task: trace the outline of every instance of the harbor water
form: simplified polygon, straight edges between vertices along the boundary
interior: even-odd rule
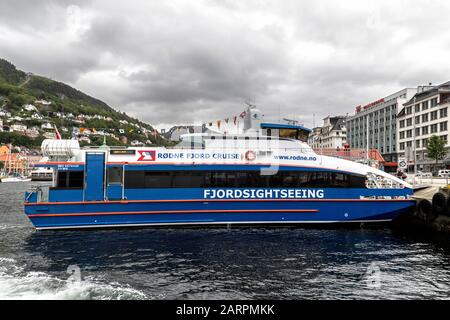
[[[79,231],[34,231],[23,212],[23,193],[31,183],[0,183],[0,299],[448,299],[450,295],[450,239],[433,239],[428,236],[406,234],[386,228],[346,228],[328,229],[306,228],[190,228],[93,230]]]

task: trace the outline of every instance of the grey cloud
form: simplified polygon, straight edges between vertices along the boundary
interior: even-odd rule
[[[198,120],[211,121],[239,113],[245,100],[255,100],[267,115],[277,118],[279,108],[281,114],[300,118],[307,125],[312,125],[313,113],[316,121],[326,115],[352,113],[355,106],[389,94],[400,89],[430,82],[447,81],[450,70],[446,58],[450,43],[446,32],[450,27],[450,21],[441,15],[450,8],[447,1],[360,1],[337,2],[325,0],[309,2],[297,1],[266,1],[206,0],[193,2],[127,1],[88,0],[79,2],[50,0],[42,1],[6,1],[0,2],[0,32],[5,30],[12,35],[0,35],[0,55],[9,59],[23,69],[66,81],[120,109],[151,123],[186,123]],[[90,17],[84,31],[72,41],[64,40],[68,6],[76,4]],[[13,39],[18,36],[27,40],[19,46]]]

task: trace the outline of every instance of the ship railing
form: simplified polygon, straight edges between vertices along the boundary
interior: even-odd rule
[[[37,202],[48,202],[49,200],[49,191],[50,187],[49,186],[37,185],[31,185],[28,190],[29,192],[25,200],[27,203],[28,201],[32,195],[36,193],[37,197]]]
[[[370,189],[403,189],[404,187],[402,184],[395,181],[391,179],[374,174],[368,174],[366,177],[366,187]]]
[[[262,146],[256,145],[248,145],[242,144],[238,146],[207,146],[209,147],[201,146],[197,146],[181,145],[169,146],[165,149],[177,149],[190,150],[188,149],[197,150],[218,151],[222,150],[231,151],[229,150],[236,151],[246,151],[250,149],[257,151],[272,151],[276,150],[287,151],[299,151],[303,153],[316,153],[313,148],[307,147],[289,147],[271,146],[267,146],[267,144],[261,145]]]

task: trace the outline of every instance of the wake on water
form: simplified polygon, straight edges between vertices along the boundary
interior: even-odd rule
[[[13,258],[0,258],[0,299],[7,300],[44,300],[48,299],[55,300],[76,300],[99,299],[145,299],[146,295],[140,291],[127,287],[122,287],[117,283],[111,283],[107,284],[101,283],[92,278],[83,279],[82,281],[75,281],[63,280],[42,272],[25,272],[23,267],[19,266]]]

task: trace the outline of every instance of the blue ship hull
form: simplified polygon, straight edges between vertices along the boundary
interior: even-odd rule
[[[66,198],[58,195],[58,202],[50,201],[46,203],[33,201],[33,196],[25,205],[25,212],[33,224],[38,229],[50,229],[104,227],[149,226],[182,225],[259,224],[310,224],[370,222],[387,222],[406,212],[414,205],[414,201],[400,198],[409,194],[411,190],[377,190],[376,193],[391,196],[396,199],[368,199],[353,198],[357,194],[369,191],[360,189],[348,190],[325,189],[325,194],[330,196],[323,199],[203,199],[194,195],[199,195],[201,190],[187,190],[175,193],[162,190],[153,190],[151,196],[143,197],[142,191],[129,192],[127,201],[71,201],[74,195],[66,194]]]

